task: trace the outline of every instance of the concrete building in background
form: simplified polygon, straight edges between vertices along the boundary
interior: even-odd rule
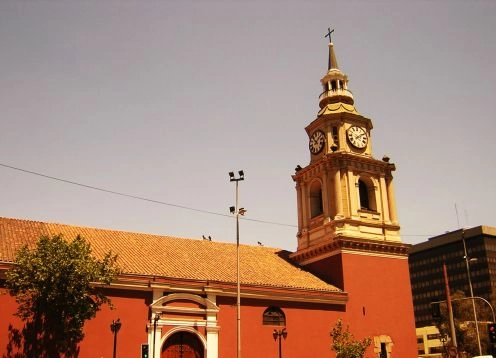
[[[119,317],[123,325],[119,331],[118,350],[124,357],[139,357],[143,344],[148,345],[150,358],[191,358],[278,357],[278,337],[285,358],[318,357],[334,357],[329,334],[336,321],[341,318],[357,338],[372,337],[366,356],[380,358],[412,358],[417,356],[416,338],[407,254],[410,246],[400,240],[392,174],[395,168],[388,157],[374,159],[372,151],[372,120],[359,114],[348,86],[348,76],[339,69],[333,45],[329,42],[328,68],[320,82],[323,88],[316,117],[307,122],[309,165],[296,167],[293,178],[296,184],[297,218],[297,250],[293,252],[258,246],[239,245],[240,269],[237,279],[237,245],[198,239],[187,239],[13,219],[0,218],[0,279],[13,263],[16,250],[27,244],[32,245],[40,236],[63,234],[68,240],[79,234],[89,241],[96,256],[110,250],[117,255],[122,272],[106,290],[116,310],[105,309],[85,325],[85,338],[81,345],[80,358],[108,357],[112,355],[112,333],[108,325]],[[4,352],[8,338],[7,331],[9,324],[20,325],[13,316],[16,306],[13,297],[0,294],[0,352]],[[237,319],[237,288],[239,283],[242,315]],[[240,347],[237,349],[237,325],[240,321]],[[265,185],[278,185],[268,177]],[[286,85],[294,85],[289,78]]]
[[[446,299],[445,284],[443,273],[443,264],[446,264],[449,284],[451,293],[459,290],[463,291],[468,298],[470,296],[469,279],[468,272],[470,276],[474,295],[489,301],[493,298],[496,288],[496,227],[478,226],[468,229],[462,229],[440,235],[432,238],[427,241],[412,246],[409,256],[409,264],[415,315],[416,327],[430,326],[433,322],[431,306],[431,302],[438,301]],[[464,240],[465,242],[469,267],[469,272],[467,270],[467,263],[465,259]]]
[[[416,331],[417,335],[418,353],[418,358],[442,358],[445,352],[446,340],[443,341],[442,337],[440,334],[439,329],[435,326],[424,326],[426,327],[417,328]]]

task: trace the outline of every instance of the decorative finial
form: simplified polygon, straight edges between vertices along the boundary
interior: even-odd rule
[[[328,33],[324,36],[326,37],[329,37],[329,43],[332,43],[331,34],[334,32],[334,28],[332,31],[329,27],[328,29]]]

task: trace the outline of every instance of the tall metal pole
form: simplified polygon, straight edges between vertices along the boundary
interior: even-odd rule
[[[237,358],[241,358],[241,323],[240,302],[240,254],[239,249],[240,251],[239,244],[239,208],[238,185],[238,181],[236,181],[236,214],[236,246],[237,268],[237,299],[236,303],[237,311]]]
[[[236,282],[237,280],[236,299],[236,310],[237,322],[236,326],[237,334],[237,358],[241,358],[241,331],[240,292],[240,259],[239,220],[239,216],[245,215],[243,214],[247,211],[243,208],[239,208],[239,199],[238,182],[244,180],[244,173],[241,169],[239,172],[238,170],[239,177],[237,178],[235,177],[234,172],[229,172],[230,182],[234,181],[236,183],[235,192],[235,207],[230,208],[231,213],[235,214],[236,218],[236,267],[237,275]]]
[[[482,351],[481,347],[480,336],[477,317],[476,307],[474,297],[472,284],[471,279],[469,260],[467,252],[466,244],[465,239],[465,232],[466,231],[462,230],[462,238],[464,253],[464,258],[465,260],[468,279],[470,294],[471,299],[472,303],[474,317],[474,321],[476,330],[477,340],[479,352],[479,355],[482,355]]]
[[[456,347],[457,345],[456,335],[453,316],[452,306],[451,302],[450,291],[447,272],[446,264],[443,264],[443,271],[445,283],[446,294],[449,319],[450,322],[451,340],[452,345]]]

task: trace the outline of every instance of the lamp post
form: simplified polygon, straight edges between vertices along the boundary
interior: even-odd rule
[[[113,345],[113,358],[116,358],[116,354],[117,338],[117,334],[119,331],[122,325],[119,318],[117,320],[113,320],[110,326],[111,332],[112,332],[114,336]]]
[[[282,352],[281,337],[285,339],[287,338],[287,333],[288,335],[286,328],[281,329],[283,330],[278,330],[274,329],[273,334],[274,341],[275,340],[279,339],[279,358],[282,358]]]
[[[235,214],[236,218],[236,240],[237,280],[237,292],[236,296],[237,298],[236,302],[237,314],[237,358],[241,358],[241,330],[240,299],[240,266],[239,243],[239,215],[243,216],[246,211],[244,208],[239,208],[238,182],[244,180],[244,174],[243,170],[238,171],[239,177],[236,178],[234,172],[229,172],[230,182],[236,182],[235,193],[235,207],[230,207],[231,214]]]
[[[472,285],[471,278],[469,260],[467,252],[467,250],[465,238],[465,232],[466,231],[462,230],[462,240],[464,252],[464,257],[466,265],[467,274],[469,286],[470,294],[470,296],[472,303],[474,318],[474,320],[476,331],[478,347],[479,351],[479,355],[482,355],[482,351],[481,346],[479,329],[478,324],[477,315]]]
[[[156,338],[156,334],[157,322],[159,321],[160,317],[160,315],[159,314],[155,314],[153,321],[154,321],[153,342],[153,358],[155,358],[156,347],[155,346]]]

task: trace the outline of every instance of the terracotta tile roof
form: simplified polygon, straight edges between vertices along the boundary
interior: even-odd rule
[[[12,262],[18,249],[24,245],[33,246],[41,235],[53,236],[61,234],[67,239],[73,239],[79,234],[91,244],[93,255],[100,257],[109,250],[118,255],[118,263],[124,274],[133,274],[166,278],[211,281],[230,284],[236,282],[236,244],[155,235],[67,225],[6,218],[0,218],[0,262]],[[257,285],[278,288],[289,288],[313,290],[329,292],[341,292],[339,289],[325,282],[308,272],[301,269],[285,258],[287,253],[279,249],[259,246],[240,245],[240,280],[242,285]]]

